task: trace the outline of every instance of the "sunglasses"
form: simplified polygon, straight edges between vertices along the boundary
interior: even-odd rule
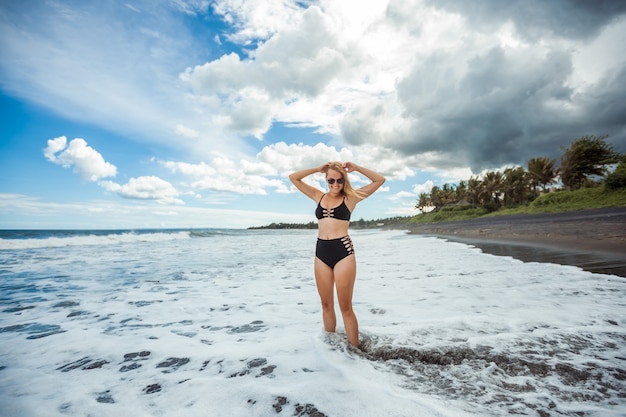
[[[326,181],[331,185],[335,183],[335,181],[339,184],[344,184],[344,178],[340,178],[335,180],[334,178],[330,178]]]

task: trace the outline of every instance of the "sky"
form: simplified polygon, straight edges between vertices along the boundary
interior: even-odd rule
[[[322,0],[318,1],[244,0],[2,0],[0,6],[0,229],[239,228],[279,222],[300,223],[314,221],[315,203],[297,191],[288,180],[288,173],[332,161],[350,161],[383,174],[387,180],[383,187],[356,207],[352,220],[415,215],[418,196],[435,185],[454,184],[486,171],[524,165],[533,157],[547,156],[558,160],[571,141],[586,135],[608,135],[606,140],[617,152],[626,152],[626,4],[621,0],[580,1],[576,0],[476,0],[468,3],[452,0]],[[355,189],[367,183],[367,178],[357,173],[349,174]],[[322,174],[306,178],[313,185],[326,189]]]

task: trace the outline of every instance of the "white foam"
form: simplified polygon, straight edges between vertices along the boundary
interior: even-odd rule
[[[0,250],[17,250],[47,248],[86,246],[109,245],[128,243],[155,242],[186,239],[190,239],[190,232],[184,231],[179,232],[155,233],[136,233],[132,232],[120,233],[113,233],[101,235],[92,234],[75,236],[59,237],[46,237],[34,239],[4,239],[0,238]]]
[[[608,368],[623,369],[626,356],[624,279],[592,274],[573,267],[521,262],[510,258],[487,255],[469,246],[395,232],[353,232],[359,272],[353,301],[368,352],[348,350],[339,315],[339,333],[328,336],[321,329],[321,314],[313,276],[314,230],[226,234],[216,239],[158,240],[144,244],[81,246],[0,253],[3,302],[0,317],[0,394],[0,414],[25,416],[54,415],[141,416],[238,416],[311,415],[313,408],[327,416],[444,416],[526,414],[535,416],[538,409],[573,415],[580,412],[598,416],[620,415],[626,402],[613,391],[625,384],[615,379]],[[553,372],[544,378],[534,372],[514,372],[500,357],[514,365],[521,360],[539,366],[562,366],[573,374],[593,368],[608,386],[602,399],[597,378],[576,384]],[[448,366],[408,360],[411,353],[450,352],[485,353],[487,360],[467,360]],[[57,325],[64,332],[28,340],[41,334],[33,324]],[[396,354],[408,351],[404,358],[389,360],[367,355],[386,350]],[[598,400],[581,402],[575,398],[599,394]],[[29,325],[19,332],[9,327]],[[101,367],[82,369],[101,362]]]

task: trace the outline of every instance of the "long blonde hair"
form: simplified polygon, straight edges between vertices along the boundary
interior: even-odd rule
[[[344,180],[344,184],[342,190],[342,192],[345,196],[350,197],[363,198],[362,193],[361,193],[353,188],[350,182],[348,175],[341,162],[331,162],[326,171],[326,175],[328,172],[328,170],[333,170],[340,173]]]

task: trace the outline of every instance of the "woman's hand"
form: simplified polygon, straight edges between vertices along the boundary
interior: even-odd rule
[[[331,162],[326,162],[328,163],[325,163],[319,167],[317,168],[318,172],[323,173],[327,173],[328,170],[330,165],[331,165]]]
[[[357,170],[357,165],[351,162],[346,162],[342,164],[343,168],[347,171],[346,172],[350,173],[356,170]]]

